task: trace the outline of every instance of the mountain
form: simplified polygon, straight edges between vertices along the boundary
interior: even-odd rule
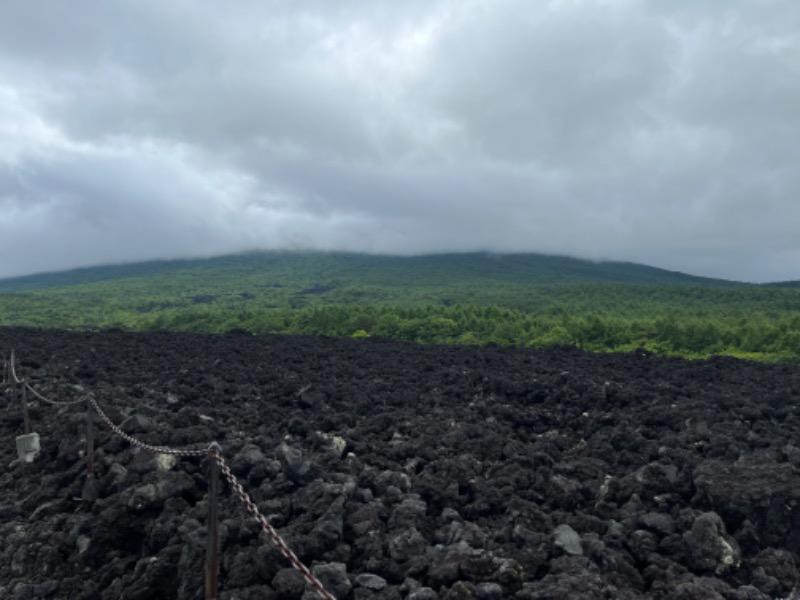
[[[574,283],[631,283],[730,286],[747,285],[726,280],[708,278],[627,262],[593,261],[567,257],[536,254],[502,254],[480,253],[441,254],[406,257],[345,253],[289,252],[259,252],[204,259],[159,261],[122,265],[112,265],[33,275],[0,280],[0,292],[20,292],[136,279],[141,285],[149,281],[158,288],[164,282],[174,283],[176,278],[191,287],[206,284],[221,291],[228,283],[237,289],[248,284],[288,285],[299,281],[303,285],[329,288],[355,284],[366,286],[404,286],[410,284],[417,286],[424,282],[439,286],[457,285],[465,282],[491,284],[536,285]]]
[[[592,261],[560,256],[485,253],[443,254],[411,257],[309,252],[261,252],[197,260],[166,261],[90,268],[0,280],[0,326],[31,326],[41,328],[98,329],[113,327],[142,331],[163,330],[221,333],[238,329],[258,333],[317,334],[360,337],[378,336],[424,343],[487,343],[541,346],[566,343],[594,350],[630,350],[642,347],[655,352],[698,357],[722,352],[750,358],[800,361],[800,289],[790,282],[770,287],[702,277],[632,263]]]

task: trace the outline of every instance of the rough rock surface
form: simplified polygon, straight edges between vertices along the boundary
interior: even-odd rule
[[[49,399],[72,400],[92,392],[113,421],[146,443],[198,450],[218,441],[231,468],[261,511],[303,561],[342,599],[427,599],[690,598],[755,599],[796,597],[800,548],[800,366],[764,365],[724,358],[694,362],[644,354],[593,355],[570,348],[535,350],[488,347],[423,347],[387,341],[248,335],[131,334],[119,331],[77,333],[0,328],[0,351],[17,350],[19,374]],[[15,437],[24,432],[20,402],[5,388],[0,418],[0,599],[202,599],[207,507],[207,458],[167,460],[137,449],[97,422],[96,478],[87,481],[85,457],[86,406],[52,407],[29,395],[30,420],[41,437],[41,454],[29,465],[16,460]],[[227,600],[312,598],[303,580],[265,537],[223,481],[220,511],[220,597]]]

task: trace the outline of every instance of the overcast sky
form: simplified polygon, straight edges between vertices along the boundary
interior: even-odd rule
[[[420,0],[304,1],[3,0],[0,9],[0,277],[105,263],[224,254],[248,249],[305,248],[408,254],[474,250],[543,252],[599,259],[627,260],[691,273],[749,281],[800,280],[800,3],[796,0]]]

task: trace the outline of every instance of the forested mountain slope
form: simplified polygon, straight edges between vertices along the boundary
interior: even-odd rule
[[[502,254],[480,253],[442,254],[406,257],[343,253],[295,252],[258,252],[205,259],[161,261],[134,264],[93,267],[0,280],[0,291],[24,291],[132,279],[143,285],[149,282],[154,285],[177,276],[182,284],[217,282],[216,286],[251,284],[264,284],[263,278],[272,279],[271,283],[285,285],[314,283],[329,285],[353,284],[391,286],[408,284],[455,285],[483,282],[530,284],[605,282],[644,283],[678,283],[698,285],[738,285],[725,280],[705,278],[633,263],[602,261],[598,262],[574,258],[536,254]]]
[[[171,261],[91,268],[0,281],[0,325],[70,328],[118,327],[135,330],[168,330],[220,332],[238,329],[261,332],[387,337],[424,343],[490,343],[532,346],[571,344],[593,350],[629,350],[640,346],[658,353],[703,356],[721,353],[767,360],[800,360],[800,289],[792,282],[758,285],[704,278],[631,263],[598,262],[542,255],[499,255],[484,253],[400,257],[337,253],[274,252],[237,255],[203,260]]]

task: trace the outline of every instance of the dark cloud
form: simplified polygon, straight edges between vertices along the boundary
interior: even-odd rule
[[[0,252],[14,259],[3,263],[0,276],[114,261],[208,255],[253,248],[308,247],[402,253],[464,250],[541,251],[643,262],[688,272],[757,281],[800,278],[800,206],[797,201],[800,122],[800,38],[794,30],[800,6],[789,0],[720,2],[709,0],[498,2],[236,2],[51,2],[0,5]]]

